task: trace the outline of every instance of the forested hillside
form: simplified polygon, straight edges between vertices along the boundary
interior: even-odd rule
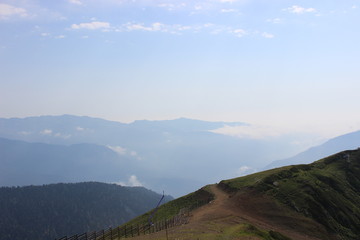
[[[0,188],[0,240],[35,240],[46,240],[59,238],[65,235],[71,235],[89,231],[99,230],[113,226],[117,226],[155,207],[161,197],[159,194],[141,187],[125,187],[113,184],[107,184],[95,182],[86,182],[88,183],[66,184],[56,184],[40,186],[14,187],[11,188],[7,187]],[[166,196],[164,203],[173,198]]]

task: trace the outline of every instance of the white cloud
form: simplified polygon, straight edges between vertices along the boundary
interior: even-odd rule
[[[51,136],[59,138],[67,139],[71,137],[71,135],[69,134],[63,134],[58,132],[56,133],[52,132],[54,131],[50,129],[45,129],[39,132],[41,133],[39,134],[47,136]]]
[[[152,24],[152,29],[155,31],[160,31],[164,28],[164,24],[157,22]]]
[[[13,16],[23,17],[27,17],[28,15],[28,14],[26,10],[27,9],[15,7],[11,5],[5,4],[0,3],[0,19],[7,19]]]
[[[240,38],[248,34],[247,33],[245,30],[241,29],[234,29],[236,30],[232,30],[231,33],[232,33],[236,36]]]
[[[57,39],[64,39],[65,37],[65,35],[59,35],[54,37]]]
[[[176,6],[175,4],[167,3],[162,3],[158,5],[158,7],[165,8],[167,8],[169,10],[173,10],[177,7]]]
[[[155,31],[155,29],[154,29],[150,26],[146,27],[143,23],[129,23],[127,24],[126,25],[126,29],[129,31],[134,31],[138,30],[147,31]]]
[[[239,0],[219,0],[219,2],[224,3],[234,3],[238,1]]]
[[[132,156],[137,156],[137,152],[133,151],[131,151],[130,154]]]
[[[137,175],[131,175],[128,181],[129,185],[132,186],[143,186],[143,185],[138,179],[136,176]]]
[[[186,32],[199,33],[199,32],[211,34],[228,33],[240,38],[252,34],[260,34],[257,32],[249,32],[243,29],[239,28],[234,28],[230,26],[213,24],[213,23],[198,24],[192,25],[171,24],[167,24],[159,22],[151,23],[149,24],[133,22],[129,22],[117,27],[112,27],[110,31],[121,32],[130,32],[134,31],[153,32],[157,32],[175,34],[180,35]],[[268,34],[263,36],[269,38],[274,37],[274,35]]]
[[[176,25],[175,28],[176,30],[181,31],[191,30],[193,28],[189,26]]]
[[[125,186],[136,187],[143,186],[143,185],[138,179],[136,175],[131,175],[128,180],[127,182],[117,182],[114,184],[122,185],[120,186]]]
[[[265,32],[261,35],[265,38],[269,38],[270,39],[276,37],[274,35],[266,32]]]
[[[69,3],[77,5],[83,5],[83,3],[79,0],[68,0]]]
[[[213,23],[208,23],[200,25],[183,25],[179,24],[169,25],[162,23],[157,22],[147,25],[143,23],[128,23],[117,29],[116,31],[121,32],[126,31],[130,32],[131,31],[136,31],[159,32],[164,32],[174,34],[181,34],[185,31],[190,31],[194,33],[202,32],[207,32],[211,34],[218,34],[222,32],[226,32],[230,33],[239,38],[250,34],[246,31],[238,28],[234,29],[228,26],[219,25],[211,24]]]
[[[239,176],[242,176],[250,174],[255,172],[257,171],[253,168],[247,166],[244,166],[240,167],[240,168],[236,170],[236,174]]]
[[[50,129],[45,129],[41,131],[40,134],[43,135],[52,135],[53,131]]]
[[[196,11],[199,11],[204,9],[204,6],[200,5],[195,5],[194,8]]]
[[[107,146],[108,148],[120,155],[126,155],[127,153],[127,149],[120,146]]]
[[[221,13],[231,13],[238,12],[238,10],[236,9],[221,9]]]
[[[72,24],[71,27],[73,29],[84,29],[93,30],[102,29],[106,29],[110,28],[110,23],[106,22],[92,21],[94,22],[84,23],[76,24]]]
[[[158,7],[165,8],[169,11],[173,11],[179,9],[181,9],[187,6],[187,4],[185,3],[180,3],[176,4],[172,3],[162,3],[158,5]]]
[[[84,128],[79,126],[75,128],[77,129],[75,130],[80,131],[84,131],[86,129]]]
[[[130,22],[125,24],[121,27],[116,30],[116,31],[121,32],[126,31],[130,32],[131,31],[137,31],[158,32],[165,32],[173,34],[181,34],[181,32],[191,30],[197,30],[202,28],[202,26],[188,26],[177,24],[173,25],[169,25],[158,22],[153,23],[148,25],[146,25],[143,23],[130,23]]]
[[[267,19],[266,22],[269,22],[274,24],[278,24],[282,22],[282,19],[278,18],[274,18],[272,19]]]
[[[107,145],[107,147],[116,153],[121,156],[123,156],[127,155],[132,157],[138,160],[142,160],[142,159],[138,154],[136,151],[132,151],[120,146],[113,146]]]
[[[288,12],[297,14],[312,13],[316,12],[316,9],[314,8],[306,8],[296,5],[293,6],[282,10],[287,11],[288,11]]]
[[[247,125],[243,126],[238,126],[234,127],[230,126],[226,126],[222,128],[210,131],[212,132],[241,138],[260,139],[264,139],[270,137],[275,137],[280,136],[287,133],[287,131],[268,126],[254,125]]]

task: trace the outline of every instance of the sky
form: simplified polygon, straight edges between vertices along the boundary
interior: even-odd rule
[[[222,132],[230,134],[262,136],[298,132],[314,133],[325,138],[335,136],[360,129],[360,103],[359,99],[360,81],[360,0],[285,0],[128,0],[0,0],[0,118],[66,114],[83,115],[123,122],[130,122],[141,119],[160,120],[184,117],[212,121],[229,121],[246,122],[252,124],[245,129],[225,128]]]

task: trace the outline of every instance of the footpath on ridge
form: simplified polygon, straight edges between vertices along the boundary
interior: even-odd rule
[[[279,232],[296,240],[321,240],[317,238],[308,236],[304,233],[296,231],[290,226],[295,226],[300,223],[308,225],[313,225],[314,231],[320,230],[318,224],[306,218],[299,215],[294,215],[290,217],[287,215],[282,215],[285,211],[271,199],[258,193],[246,190],[240,193],[230,194],[222,190],[217,184],[209,185],[210,190],[214,195],[214,200],[209,203],[194,210],[190,214],[189,222],[183,225],[170,228],[164,231],[132,238],[135,240],[170,240],[174,239],[179,240],[201,240],[207,238],[193,238],[196,236],[201,236],[205,234],[222,235],[228,229],[246,224],[250,224],[260,229],[268,231],[270,230]],[[259,240],[259,237],[245,236],[247,237],[235,239]]]

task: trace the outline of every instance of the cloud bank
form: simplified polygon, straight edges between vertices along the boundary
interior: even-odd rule
[[[108,22],[104,22],[94,21],[92,22],[87,23],[73,24],[71,25],[71,29],[76,29],[74,30],[82,29],[93,30],[102,29],[106,29],[110,28],[110,23]]]
[[[28,15],[27,10],[23,8],[16,7],[8,4],[4,4],[0,3],[0,19],[8,19],[15,16],[18,17],[27,17]]]
[[[136,175],[132,175],[128,178],[127,182],[118,182],[114,183],[122,186],[138,187],[142,187],[143,185],[139,180]]]

